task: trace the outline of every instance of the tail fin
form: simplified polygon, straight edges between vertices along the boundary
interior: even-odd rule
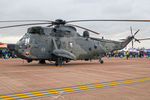
[[[121,43],[121,49],[125,48],[132,40],[132,49],[133,47],[133,39],[136,39],[134,40],[139,42],[139,40],[135,38],[135,35],[141,30],[138,29],[133,35],[132,31],[132,27],[130,27],[131,32],[131,36],[128,36],[127,39],[126,39],[122,42]]]
[[[132,36],[128,36],[127,39],[126,39],[122,42],[121,43],[121,49],[125,48],[133,39],[133,37]]]

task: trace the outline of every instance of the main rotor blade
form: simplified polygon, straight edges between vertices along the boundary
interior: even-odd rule
[[[0,21],[0,23],[11,22],[51,22],[53,21],[45,20],[6,20],[4,21]]]
[[[96,34],[101,34],[99,33],[94,31],[87,28],[76,25],[72,24],[66,24],[69,25],[79,28],[83,29]]]
[[[50,25],[46,26],[49,27],[50,27],[54,25],[52,24]]]
[[[107,21],[120,22],[150,22],[150,20],[121,20],[107,19],[94,19],[92,20],[77,20],[67,21],[66,23],[79,22],[84,22],[97,21]]]
[[[145,38],[143,39],[137,39],[140,40],[150,40],[150,38]]]
[[[8,28],[15,27],[25,26],[34,25],[47,24],[52,24],[50,23],[32,23],[30,24],[21,24],[17,25],[7,26],[0,27],[0,29]]]

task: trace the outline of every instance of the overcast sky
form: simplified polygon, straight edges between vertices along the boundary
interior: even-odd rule
[[[62,19],[66,20],[87,19],[150,19],[150,5],[149,7],[150,1],[148,0],[0,0],[0,20],[26,20],[24,19],[30,20],[34,19],[49,20],[53,20],[61,18]],[[141,23],[121,22],[88,22],[84,23],[75,23],[91,29],[100,33],[102,34],[98,35],[91,34],[91,36],[95,37],[101,37],[103,36],[108,39],[114,40],[118,40],[124,38],[126,38],[129,34],[130,36],[130,26],[132,26],[134,32],[138,29],[142,30],[137,34],[136,38],[143,38],[150,37],[150,23]],[[0,41],[3,42],[12,43],[16,43],[24,34],[29,26],[25,27],[21,27],[5,29],[1,29],[0,32]],[[141,47],[150,48],[150,40],[148,41],[140,41],[143,43],[137,44],[139,43],[135,43],[135,47]],[[11,25],[10,23],[0,23],[0,26]],[[82,31],[84,30],[79,30],[80,34]],[[15,23],[13,24],[17,24],[19,23]]]

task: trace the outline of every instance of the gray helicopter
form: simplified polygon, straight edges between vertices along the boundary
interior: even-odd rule
[[[100,21],[113,21],[134,22],[150,22],[149,20],[79,20],[67,21],[60,19],[58,19],[54,21],[44,20],[25,20],[5,21],[0,21],[1,23],[4,22],[21,22],[40,21],[40,23],[23,24],[17,25],[8,26],[0,27],[0,29],[7,28],[23,26],[34,25],[48,24],[48,27],[36,26],[28,28],[27,33],[15,44],[8,44],[8,49],[13,50],[14,50],[19,58],[26,59],[28,63],[29,62],[32,62],[34,60],[38,60],[40,64],[45,64],[45,60],[54,61],[55,61],[55,65],[62,65],[65,61],[66,63],[72,60],[86,60],[99,59],[100,63],[102,64],[105,62],[101,59],[106,53],[115,51],[116,50],[120,50],[127,46],[132,40],[139,41],[139,40],[135,38],[135,35],[140,31],[138,30],[133,34],[122,41],[121,42],[117,41],[109,40],[102,38],[96,38],[90,37],[89,31],[96,34],[100,34],[99,33],[89,29],[73,24],[68,24],[71,23],[81,22]],[[80,28],[85,30],[82,36],[78,33],[76,28]]]

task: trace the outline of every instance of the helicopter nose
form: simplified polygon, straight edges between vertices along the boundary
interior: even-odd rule
[[[20,46],[17,44],[8,44],[7,47],[10,51],[14,51],[17,56],[17,57],[21,58],[25,58],[24,52],[21,50],[20,51]]]
[[[7,48],[12,51],[15,51],[16,45],[17,44],[7,44]]]

